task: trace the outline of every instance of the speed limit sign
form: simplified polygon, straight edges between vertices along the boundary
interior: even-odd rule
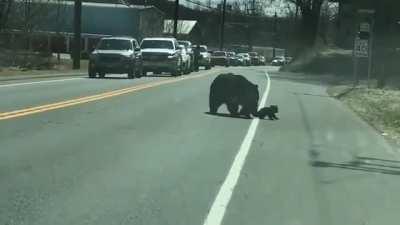
[[[369,54],[368,55],[369,49],[369,45],[368,40],[364,40],[357,38],[356,38],[354,46],[354,53],[355,57],[362,58],[368,58]]]

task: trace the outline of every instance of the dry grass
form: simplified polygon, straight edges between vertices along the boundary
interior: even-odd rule
[[[6,76],[27,75],[36,75],[51,74],[66,73],[75,72],[75,71],[72,70],[72,64],[71,60],[62,59],[59,63],[54,64],[54,66],[50,69],[30,69],[18,67],[4,67],[0,68],[0,77],[2,76]],[[81,63],[81,69],[76,72],[82,72],[88,71],[87,70],[88,64],[88,60],[82,60]]]
[[[352,55],[351,50],[346,50],[338,48],[330,47],[318,47],[314,48],[304,52],[299,56],[291,63],[281,68],[281,71],[292,72],[302,72],[304,73],[322,75],[320,74],[342,75],[340,76],[352,74]]]
[[[392,90],[371,89],[359,88],[360,89],[355,89],[347,94],[339,98],[366,121],[384,134],[393,139],[400,144],[400,91]]]

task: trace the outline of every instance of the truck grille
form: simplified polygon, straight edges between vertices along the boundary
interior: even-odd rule
[[[152,61],[156,61],[163,60],[167,59],[168,54],[152,53],[142,53],[143,59],[145,60]]]
[[[100,57],[99,58],[101,62],[110,63],[116,63],[121,61],[121,56],[117,55],[100,55]]]

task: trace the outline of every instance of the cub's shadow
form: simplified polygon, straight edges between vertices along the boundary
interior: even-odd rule
[[[216,113],[204,112],[205,114],[214,116],[223,117],[233,118],[240,119],[244,119],[248,120],[252,118],[248,118],[240,115],[232,115],[228,113]]]

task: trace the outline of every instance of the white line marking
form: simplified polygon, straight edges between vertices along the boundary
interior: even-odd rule
[[[9,87],[20,86],[29,85],[45,83],[50,83],[59,82],[75,80],[84,79],[82,78],[69,78],[67,79],[58,79],[50,80],[40,81],[30,82],[20,83],[4,84],[0,84],[0,88],[3,87]]]
[[[221,186],[208,214],[203,225],[220,225],[222,221],[229,203],[235,187],[238,181],[240,174],[245,162],[246,158],[248,154],[258,126],[260,119],[258,118],[254,118],[251,123],[246,135],[235,158],[227,176],[224,182]],[[259,106],[259,109],[265,106],[268,96],[270,89],[270,79],[268,74],[266,71],[265,75],[267,79],[267,85]]]

